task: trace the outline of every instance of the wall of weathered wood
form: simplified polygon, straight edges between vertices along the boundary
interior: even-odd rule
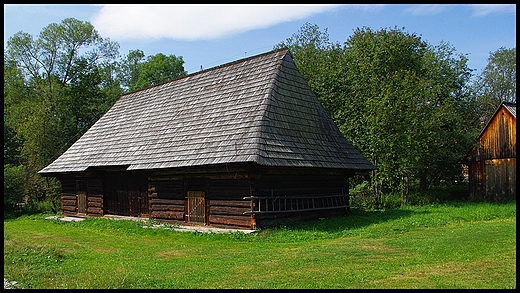
[[[323,209],[312,211],[290,211],[299,208],[295,206],[285,206],[287,213],[259,213],[254,216],[256,228],[266,227],[289,221],[307,220],[321,218],[327,218],[337,216],[343,216],[347,214],[349,210],[343,206],[348,203],[348,191],[349,193],[348,179],[350,175],[340,171],[327,171],[314,172],[299,168],[292,169],[267,169],[254,181],[252,195],[262,197],[283,197],[288,199],[302,197],[312,197],[317,198],[335,195],[345,195],[346,202],[337,202],[338,208]],[[295,205],[302,203],[302,200],[286,201]]]
[[[309,174],[309,170],[298,168],[249,168],[228,166],[223,170],[216,168],[208,169],[200,168],[196,169],[170,170],[166,172],[157,171],[147,176],[147,192],[143,195],[147,197],[149,217],[156,220],[174,223],[191,224],[187,220],[187,191],[203,191],[205,195],[205,224],[213,226],[229,226],[249,228],[265,227],[286,221],[303,220],[343,215],[349,213],[345,206],[348,202],[348,173],[325,171]],[[107,192],[114,192],[121,188],[121,184],[128,175],[119,178],[119,173],[101,172],[96,174],[79,178],[71,177],[62,178],[62,210],[64,215],[77,216],[77,180],[85,180],[87,188],[87,216],[103,216],[107,210]],[[329,205],[325,208],[316,204],[321,210],[300,211],[302,200],[286,201],[283,206],[277,206],[283,210],[270,214],[254,214],[254,201],[249,198],[256,197],[283,197],[288,199],[306,197],[318,198],[332,195],[346,195],[346,198],[337,199],[337,209]],[[134,185],[143,185],[130,182],[128,188]],[[130,189],[125,196],[131,196]]]
[[[476,162],[472,162],[469,166],[469,180],[470,194],[471,198],[480,198],[493,201],[512,200],[516,200],[516,158],[506,158],[504,159],[490,159]]]
[[[61,208],[63,216],[75,216],[77,212],[76,211],[76,179],[68,177],[66,178],[60,178],[62,188],[61,197]]]
[[[103,205],[104,191],[103,187],[103,183],[100,179],[96,178],[91,178],[87,180],[87,214],[94,216],[104,216]]]
[[[236,226],[251,227],[252,216],[248,215],[244,215],[243,213],[251,209],[251,202],[243,199],[243,198],[251,195],[251,182],[247,179],[213,179],[209,181],[208,190],[208,208],[209,224],[214,225],[229,225]]]
[[[87,204],[86,211],[88,216],[103,216],[103,182],[98,178],[97,178],[66,176],[67,177],[60,177],[59,180],[61,183],[62,188],[61,197],[61,208],[63,216],[76,216],[78,213],[78,204],[77,193],[78,181],[82,181],[86,188],[87,194]]]
[[[150,206],[150,217],[155,219],[184,221],[185,207],[185,197],[183,180],[165,180],[151,179],[149,184],[150,188],[149,192],[150,196],[149,202]]]
[[[478,146],[472,149],[468,157],[468,174],[470,198],[482,198],[488,200],[495,200],[516,199],[516,118],[502,106],[497,112],[493,118],[482,132],[478,141]]]

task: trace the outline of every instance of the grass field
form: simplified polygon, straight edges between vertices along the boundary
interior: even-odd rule
[[[354,209],[349,216],[288,225],[261,230],[252,234],[234,233],[224,234],[193,232],[178,232],[168,228],[145,229],[141,226],[152,223],[103,219],[87,219],[81,222],[65,222],[57,220],[46,220],[43,214],[4,220],[4,279],[17,282],[22,288],[499,288],[516,288],[516,202],[503,203],[457,203],[403,208],[381,211],[366,211]]]

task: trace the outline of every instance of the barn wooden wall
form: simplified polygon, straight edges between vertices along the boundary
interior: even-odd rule
[[[516,120],[506,109],[503,108],[495,115],[495,119],[491,120],[487,127],[479,138],[479,147],[477,159],[480,160],[504,158],[516,158]]]
[[[253,171],[241,168],[231,169],[226,168],[226,173],[219,170],[199,170],[188,172],[175,170],[168,172],[159,172],[149,175],[146,180],[148,183],[146,196],[149,204],[149,217],[161,221],[186,224],[187,216],[187,197],[188,191],[203,191],[205,195],[205,223],[216,227],[221,226],[229,226],[249,228],[265,227],[282,222],[292,220],[302,220],[343,215],[349,211],[345,207],[348,203],[348,175],[341,173],[328,173],[308,174],[308,171],[301,169],[284,169],[270,168]],[[64,215],[72,216],[77,215],[77,180],[82,180],[86,182],[87,190],[87,216],[103,216],[107,207],[105,193],[114,188],[113,184],[115,173],[109,176],[104,173],[97,176],[78,178],[62,178],[62,210]],[[343,197],[335,199],[336,203],[325,207],[316,205],[321,210],[299,211],[297,205],[304,201],[287,201],[281,210],[275,214],[259,215],[254,212],[255,204],[253,197],[277,197],[294,198],[309,197],[318,198],[333,195],[346,195],[346,201]]]
[[[93,178],[87,180],[87,214],[94,216],[103,216],[104,213],[103,208],[103,195],[104,193],[103,184],[101,180]]]
[[[243,198],[251,195],[251,185],[250,180],[244,179],[212,179],[208,185],[209,203],[209,223],[215,225],[227,225],[248,227],[251,228],[252,222],[252,215],[244,215],[243,213],[251,210],[251,202],[243,199]]]
[[[347,174],[312,174],[296,172],[278,172],[274,170],[267,170],[261,177],[254,181],[253,188],[253,195],[261,197],[282,197],[286,198],[311,197],[318,198],[334,195],[345,195],[346,200],[337,202],[337,206],[348,205],[348,192],[349,190]],[[334,209],[335,208],[310,211],[305,211],[291,212],[291,210],[295,210],[299,207],[287,205],[283,207],[289,212],[283,213],[267,213],[263,214],[259,213],[254,216],[255,222],[255,227],[260,228],[275,225],[283,222],[315,219],[346,215],[348,211],[345,207]],[[294,205],[301,204],[302,201],[284,201],[290,202]]]
[[[76,182],[75,178],[59,178],[62,186],[61,199],[61,209],[64,216],[76,216]]]
[[[185,207],[185,197],[183,180],[165,180],[151,179],[149,185],[149,192],[150,196],[149,200],[150,208],[150,217],[155,219],[164,220],[169,220],[184,221]]]
[[[150,179],[150,217],[160,220],[173,221],[171,222],[185,221],[186,207],[186,192],[189,190],[201,190],[205,192],[206,196],[207,223],[214,226],[225,225],[251,227],[251,216],[242,214],[250,209],[250,201],[243,200],[243,197],[250,196],[250,184],[248,179],[203,179],[203,184],[200,179],[192,179],[160,177],[157,176]]]
[[[474,162],[470,164],[469,175],[470,198],[480,198],[493,201],[516,200],[516,158],[506,158],[504,159],[491,159],[483,161]]]
[[[511,199],[516,199],[516,118],[508,111],[503,107],[498,110],[496,114],[483,131],[479,138],[479,145],[471,151],[468,157],[469,192],[471,198],[479,198],[497,201]]]
[[[69,177],[65,177],[59,178],[62,186],[61,199],[61,209],[64,216],[77,216],[77,190],[78,180],[83,181],[86,186],[87,192],[87,214],[91,216],[103,216],[103,185],[101,180],[94,178],[80,178],[71,176]]]

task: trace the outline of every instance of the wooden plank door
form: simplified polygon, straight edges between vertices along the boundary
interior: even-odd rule
[[[149,210],[148,205],[149,203],[148,198],[148,194],[147,185],[142,185],[138,187],[134,186],[128,189],[128,194],[130,202],[130,216],[139,217],[149,217]]]
[[[80,214],[86,214],[87,210],[87,195],[85,191],[79,191],[77,194],[77,213]]]
[[[79,180],[77,181],[76,182],[76,198],[77,210],[77,214],[86,214],[87,212],[87,191],[86,180]]]
[[[205,191],[187,191],[187,222],[191,223],[195,223],[206,224],[206,214]]]

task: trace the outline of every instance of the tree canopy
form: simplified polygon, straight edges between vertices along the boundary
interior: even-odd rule
[[[120,60],[119,44],[108,39],[102,38],[90,23],[72,18],[66,18],[59,24],[53,23],[43,28],[36,38],[27,33],[20,31],[9,38],[4,55],[4,164],[25,165],[24,179],[25,192],[36,200],[44,199],[50,196],[57,198],[58,183],[54,179],[40,177],[37,172],[59,156],[111,107],[116,100],[128,89],[135,90],[185,75],[182,57],[168,56],[161,53],[150,57],[143,63],[144,53],[138,50],[132,51],[124,62]]]
[[[371,185],[376,197],[389,192],[404,192],[410,179],[418,179],[423,190],[442,181],[459,179],[462,173],[461,159],[473,143],[473,137],[477,130],[471,119],[475,114],[471,107],[472,96],[468,86],[472,72],[467,66],[467,57],[456,53],[454,48],[448,43],[432,46],[415,34],[397,28],[374,30],[367,28],[357,28],[344,44],[330,43],[326,29],[322,33],[316,25],[305,24],[295,35],[275,47],[289,47],[302,74],[343,133],[378,169],[371,174]]]

